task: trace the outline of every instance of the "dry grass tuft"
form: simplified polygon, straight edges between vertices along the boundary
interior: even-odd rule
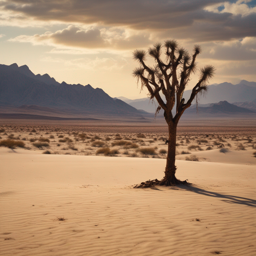
[[[48,142],[49,144],[50,140],[49,139],[42,137],[38,139],[40,140],[38,141],[43,142]]]
[[[243,144],[241,142],[239,145],[238,143],[237,150],[246,150]]]
[[[46,151],[44,151],[43,154],[50,154],[52,153],[48,150]]]
[[[195,155],[189,155],[191,156],[187,156],[185,159],[185,160],[190,161],[199,161],[198,157]]]
[[[96,140],[98,141],[94,141],[91,145],[94,147],[102,147],[106,144],[102,141]]]
[[[159,151],[160,155],[161,153],[162,155],[167,153],[167,150],[164,149],[160,149]]]
[[[138,153],[139,152],[145,155],[156,155],[155,148],[140,148],[142,149],[138,149]]]
[[[186,151],[182,151],[181,154],[190,154],[190,152]]]
[[[188,145],[188,150],[190,150],[195,149],[196,151],[196,149],[201,150],[203,149],[199,146],[197,145],[190,145],[189,147]]]
[[[25,146],[24,142],[15,140],[7,139],[8,140],[4,140],[0,141],[0,146],[8,147],[9,148],[13,149],[17,147],[19,147],[24,148]]]
[[[140,133],[138,135],[137,133],[137,138],[146,138],[146,136],[144,134]]]
[[[108,147],[104,148],[102,148],[97,150],[96,152],[97,156],[99,154],[104,154],[106,156],[111,156],[115,155],[119,153],[119,151],[115,149],[112,150]]]
[[[37,143],[33,143],[33,147],[34,146],[38,148],[49,147],[49,144],[45,142],[35,142]]]

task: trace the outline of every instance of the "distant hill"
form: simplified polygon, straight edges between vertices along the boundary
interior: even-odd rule
[[[207,91],[204,95],[200,95],[198,99],[200,104],[206,104],[217,103],[220,101],[227,101],[231,103],[239,103],[237,106],[243,107],[250,109],[248,104],[248,108],[245,103],[244,106],[238,105],[243,102],[250,102],[252,108],[254,103],[256,103],[256,82],[250,82],[243,80],[238,84],[234,85],[230,83],[225,83],[209,85]],[[136,108],[146,111],[150,113],[154,113],[158,105],[156,101],[151,101],[147,98],[143,98],[134,100],[123,98],[123,101]],[[188,100],[191,94],[191,89],[184,92],[183,97]],[[195,105],[195,99],[193,103]]]
[[[235,102],[234,105],[248,109],[256,112],[256,98],[254,101],[248,102]]]
[[[191,114],[206,115],[206,113],[209,117],[209,113],[211,115],[218,115],[216,116],[223,115],[228,115],[230,116],[239,114],[238,115],[256,114],[256,111],[254,111],[228,103],[227,101],[219,101],[221,102],[210,104],[208,104],[204,106],[202,105],[200,106],[199,104],[198,108],[195,106],[193,106],[185,111],[184,114],[185,115]]]
[[[78,114],[91,114],[95,115],[120,116],[124,117],[129,116],[143,118],[142,112],[122,101],[118,99],[113,99],[101,89],[99,88],[94,89],[90,84],[84,86],[80,84],[68,84],[64,82],[59,83],[47,74],[43,75],[36,75],[25,65],[20,67],[16,64],[9,65],[11,66],[0,65],[0,105],[2,110],[5,107],[14,107],[28,111],[36,111],[40,110],[52,112],[52,109],[59,111]]]

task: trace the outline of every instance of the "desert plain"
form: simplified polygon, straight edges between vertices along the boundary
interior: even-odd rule
[[[112,255],[256,255],[256,189],[256,128],[252,127],[180,127],[178,131],[176,153],[177,177],[182,180],[189,180],[190,186],[160,187],[137,189],[133,186],[145,180],[163,178],[166,160],[167,140],[166,127],[156,126],[72,125],[36,124],[12,124],[0,124],[0,255]]]

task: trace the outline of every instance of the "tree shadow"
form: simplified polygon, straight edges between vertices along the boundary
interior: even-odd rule
[[[198,194],[207,196],[212,197],[219,198],[223,201],[229,203],[231,203],[245,205],[253,207],[256,207],[256,200],[244,197],[237,196],[225,194],[223,194],[216,192],[211,191],[200,188],[192,184],[188,185],[182,185],[176,186],[180,188],[179,189],[193,192]]]

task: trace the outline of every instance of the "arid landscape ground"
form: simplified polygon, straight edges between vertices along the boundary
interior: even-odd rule
[[[0,170],[1,186],[0,197],[1,211],[0,255],[7,255],[216,255],[255,255],[256,225],[255,217],[256,197],[255,189],[256,179],[256,130],[254,126],[183,126],[179,127],[177,139],[177,177],[183,180],[188,179],[190,186],[162,187],[135,189],[134,185],[149,179],[162,178],[166,161],[167,139],[166,127],[162,125],[154,126],[122,124],[118,125],[89,123],[85,125],[71,123],[63,125],[54,123],[22,122],[15,121],[0,125]]]

